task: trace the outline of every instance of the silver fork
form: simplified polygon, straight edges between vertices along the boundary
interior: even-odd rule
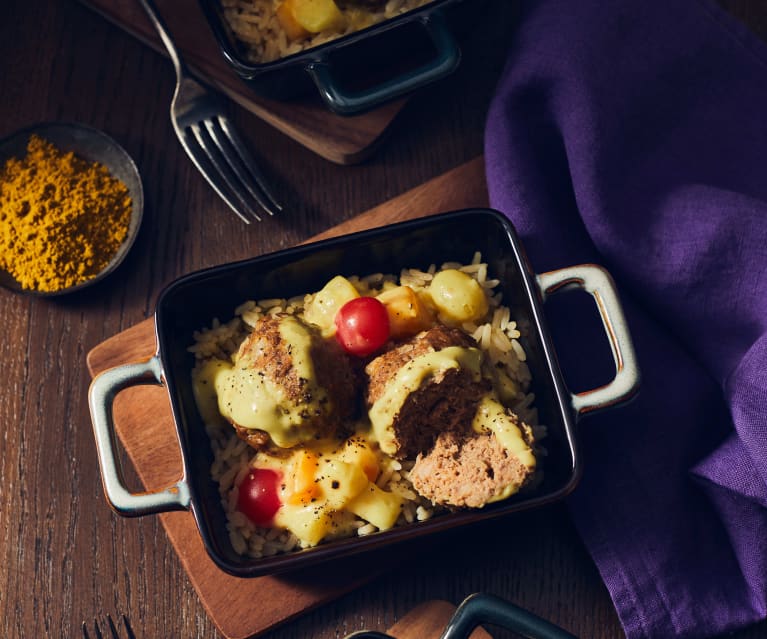
[[[117,626],[109,614],[106,617],[107,621],[108,635],[102,633],[98,620],[94,620],[92,625],[94,630],[93,639],[104,639],[106,637],[113,639],[121,639]],[[125,629],[127,639],[135,639],[135,635],[126,616],[122,614],[122,624]],[[83,622],[82,627],[83,635],[83,639],[92,639],[91,635],[89,634],[86,622]]]
[[[271,193],[265,180],[236,131],[226,116],[217,97],[191,76],[152,0],[139,0],[161,38],[168,52],[176,72],[177,82],[171,105],[171,119],[176,133],[183,147],[193,162],[216,192],[245,223],[250,223],[250,217],[261,222],[261,218],[252,205],[253,200],[271,216],[282,209]]]

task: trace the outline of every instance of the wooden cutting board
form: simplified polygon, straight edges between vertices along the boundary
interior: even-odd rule
[[[334,564],[334,570],[310,569],[294,574],[243,579],[222,572],[207,555],[192,515],[188,512],[173,512],[159,515],[163,526],[203,604],[214,623],[227,638],[236,639],[255,636],[312,608],[348,592],[376,576],[370,572],[371,563],[394,568],[397,562],[387,556],[387,562],[351,562],[347,565]],[[146,490],[160,490],[178,481],[181,473],[181,460],[166,390],[157,386],[140,386],[127,389],[117,396],[114,406],[114,417],[116,433]],[[450,210],[487,206],[483,158],[480,157],[333,228],[311,240],[320,239]],[[156,351],[153,319],[149,318],[96,346],[87,355],[87,366],[92,377],[113,366],[149,359]],[[261,603],[257,608],[250,605],[255,599]],[[427,635],[420,635],[404,635],[421,639]]]
[[[201,79],[228,96],[243,107],[309,149],[335,163],[350,164],[361,162],[370,155],[406,102],[406,98],[393,101],[369,112],[353,116],[337,116],[326,108],[317,94],[285,102],[264,98],[251,91],[229,66],[222,54],[198,3],[187,0],[156,0],[158,9],[188,66]],[[157,34],[137,0],[81,0],[85,4],[146,44],[166,55],[168,55]],[[173,68],[168,61],[168,73],[173,75]]]

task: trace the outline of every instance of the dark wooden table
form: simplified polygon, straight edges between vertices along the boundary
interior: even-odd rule
[[[396,121],[385,144],[364,165],[342,166],[327,162],[240,108],[231,109],[239,129],[254,147],[287,210],[281,218],[245,228],[208,187],[177,144],[167,113],[175,79],[166,60],[73,0],[53,1],[9,0],[0,11],[0,136],[37,121],[76,120],[105,130],[123,144],[139,165],[146,187],[146,212],[140,235],[125,264],[101,285],[65,300],[41,300],[0,290],[2,384],[0,397],[0,637],[79,637],[81,622],[102,614],[127,614],[138,637],[213,637],[217,634],[156,518],[121,519],[108,508],[102,493],[88,411],[85,354],[98,343],[150,316],[159,290],[171,280],[193,270],[294,245],[481,154],[486,109],[504,59],[504,49],[517,14],[513,3],[504,3],[490,31],[468,36],[462,68],[455,76],[416,96]],[[440,551],[425,552],[406,574],[389,574],[268,634],[275,639],[340,637],[361,628],[386,629],[422,600],[439,598],[457,603],[472,591],[500,594],[583,637],[618,638],[623,636],[609,597],[563,506],[527,513],[514,527],[514,541],[488,528],[444,538]],[[767,36],[767,4],[730,0],[723,4],[763,37]],[[740,639],[765,637],[767,624],[733,635]]]

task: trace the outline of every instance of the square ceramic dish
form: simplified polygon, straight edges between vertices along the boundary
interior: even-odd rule
[[[466,3],[461,0],[433,0],[415,9],[323,43],[275,60],[257,63],[248,58],[246,45],[237,38],[226,18],[221,0],[200,0],[201,6],[224,57],[240,77],[256,92],[266,97],[278,99],[289,99],[305,93],[314,85],[328,108],[342,116],[361,113],[447,76],[457,68],[461,55],[455,35],[471,15],[463,5],[472,5],[476,12],[477,1]]]
[[[172,283],[160,294],[155,311],[157,354],[146,362],[118,367],[95,377],[90,390],[90,404],[105,493],[111,506],[121,515],[132,516],[182,509],[191,509],[208,553],[219,567],[236,576],[249,577],[297,569],[313,563],[373,549],[496,518],[561,499],[571,491],[579,480],[580,466],[574,424],[578,417],[591,411],[611,407],[631,398],[638,388],[639,377],[630,338],[611,277],[595,265],[580,265],[538,275],[531,271],[513,227],[501,213],[487,209],[473,209],[437,215],[310,244],[190,274]],[[534,491],[477,509],[439,515],[427,520],[364,536],[323,543],[310,549],[257,559],[238,555],[232,547],[225,525],[226,520],[216,484],[211,479],[212,449],[193,396],[191,370],[195,362],[188,348],[193,342],[193,332],[210,325],[214,317],[226,321],[244,300],[295,296],[318,290],[332,277],[339,274],[399,273],[402,268],[422,268],[448,261],[469,262],[476,251],[480,251],[492,277],[499,279],[504,301],[520,325],[529,327],[520,340],[526,351],[540,420],[547,428],[543,481]],[[115,459],[112,403],[117,391],[135,384],[165,384],[169,396],[183,462],[183,479],[159,493],[131,494],[125,487]],[[614,380],[598,389],[571,395],[564,383],[542,312],[542,303],[549,294],[571,286],[593,294],[617,365]]]

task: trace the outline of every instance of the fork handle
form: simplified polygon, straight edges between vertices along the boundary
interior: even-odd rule
[[[178,50],[166,26],[159,13],[153,0],[139,0],[140,3],[159,35],[170,57],[176,72],[178,79],[185,75],[186,69]]]

